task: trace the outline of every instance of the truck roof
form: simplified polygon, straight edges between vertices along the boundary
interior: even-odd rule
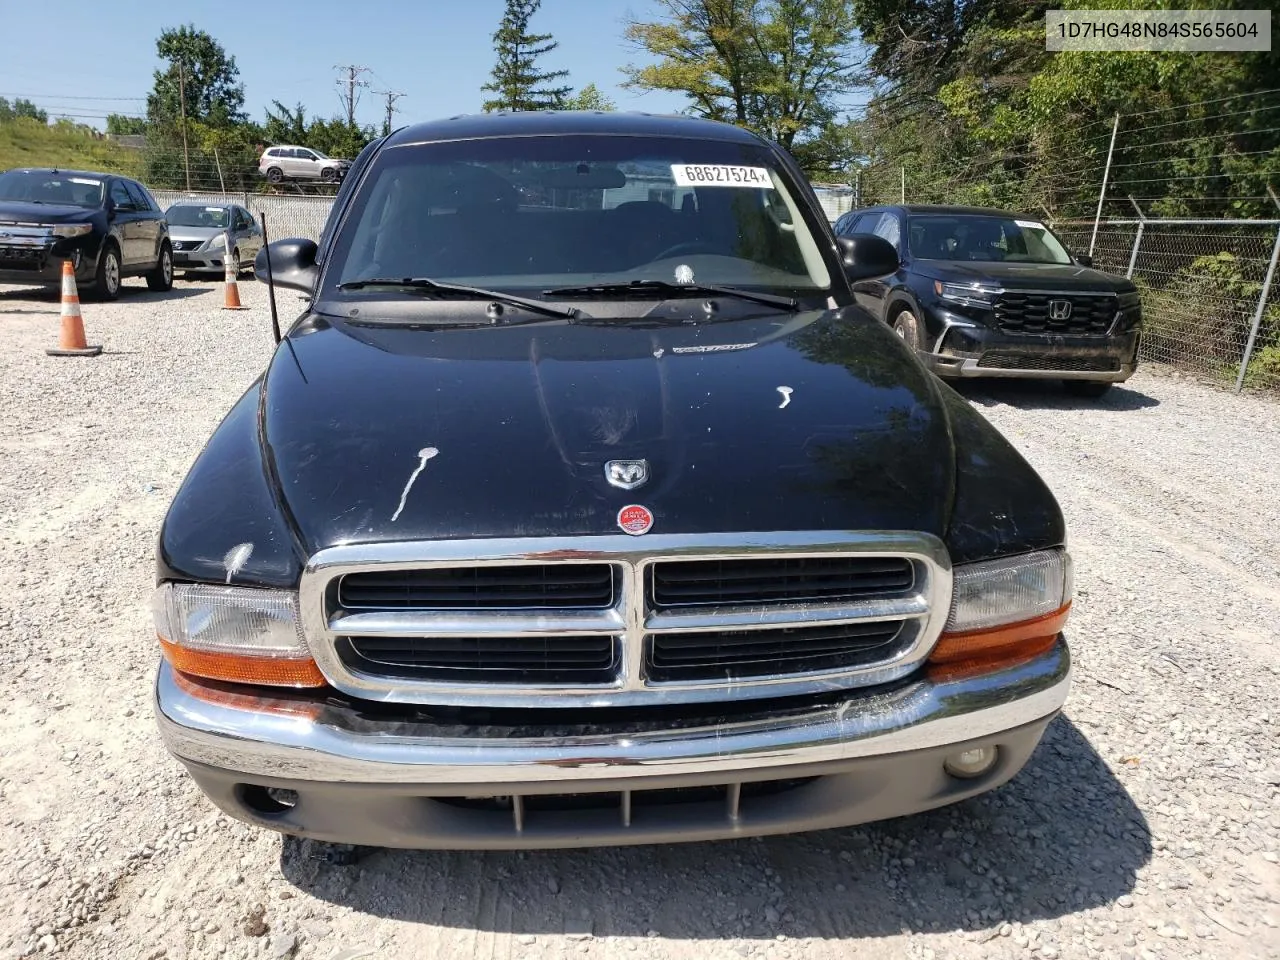
[[[681,137],[758,144],[764,141],[749,131],[729,124],[692,117],[634,112],[592,111],[531,111],[457,116],[410,125],[394,132],[387,141],[387,146],[465,139],[586,134],[629,136]]]

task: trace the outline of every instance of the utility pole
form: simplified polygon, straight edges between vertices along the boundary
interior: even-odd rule
[[[191,192],[191,181],[186,120],[185,105],[185,66],[181,59],[178,63],[179,75],[181,121],[184,155],[185,178],[187,191]]]
[[[369,86],[368,81],[358,80],[359,76],[364,73],[370,72],[370,68],[351,64],[349,65],[335,65],[334,69],[339,71],[338,86],[346,88],[346,92],[340,96],[346,106],[348,123],[349,127],[355,128],[355,108],[358,102],[357,88]],[[345,72],[345,77],[341,76]]]
[[[389,134],[391,130],[392,116],[396,109],[394,105],[396,101],[406,95],[400,92],[384,91],[375,91],[379,95],[385,97],[386,103],[386,117],[383,132],[384,136]]]

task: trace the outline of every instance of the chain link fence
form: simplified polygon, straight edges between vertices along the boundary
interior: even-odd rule
[[[1280,245],[1280,220],[1138,220],[1110,220],[1100,223],[1092,252],[1097,268],[1130,277],[1143,293],[1144,323],[1140,354],[1144,361],[1178,366],[1238,386],[1280,388],[1280,287],[1274,280]],[[1054,224],[1055,229],[1077,253],[1089,250],[1094,224],[1092,220]]]
[[[152,195],[164,210],[176,202],[234,203],[242,205],[261,221],[260,215],[266,213],[268,236],[273,239],[300,237],[318,240],[334,199],[327,196],[297,196],[250,193],[187,192],[164,190],[151,190]]]

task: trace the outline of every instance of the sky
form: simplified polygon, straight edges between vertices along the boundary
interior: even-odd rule
[[[492,39],[505,7],[504,0],[306,0],[292,3],[217,3],[204,0],[131,0],[126,4],[103,5],[100,0],[62,0],[54,6],[21,0],[0,0],[0,23],[5,38],[0,63],[0,97],[28,97],[49,112],[103,128],[107,112],[141,115],[158,65],[155,42],[162,30],[189,22],[211,34],[236,61],[245,90],[247,113],[260,123],[273,98],[291,106],[304,102],[309,114],[327,117],[346,112],[339,99],[335,65],[357,64],[371,68],[357,110],[357,120],[381,128],[386,102],[373,92],[387,89],[407,94],[397,102],[396,124],[479,111],[485,95],[480,90],[494,63]],[[687,103],[682,96],[663,93],[638,94],[621,88],[620,65],[646,60],[622,38],[626,20],[654,16],[653,0],[545,0],[530,24],[534,32],[552,34],[560,46],[542,59],[543,69],[569,69],[568,83],[577,89],[593,82],[622,109],[674,113]]]

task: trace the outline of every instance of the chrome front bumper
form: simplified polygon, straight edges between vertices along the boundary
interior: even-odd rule
[[[294,698],[248,697],[214,693],[161,665],[156,686],[156,715],[167,748],[182,761],[251,776],[337,783],[432,785],[451,788],[480,785],[543,785],[543,792],[581,788],[590,781],[702,774],[767,779],[771,770],[942,747],[994,735],[1055,715],[1065,702],[1070,680],[1070,657],[1062,639],[1049,652],[1017,666],[963,679],[934,681],[924,678],[885,692],[852,692],[847,700],[814,709],[779,708],[730,721],[679,728],[667,720],[567,736],[549,730],[539,736],[535,724],[506,731],[390,719],[380,721],[356,707]]]

